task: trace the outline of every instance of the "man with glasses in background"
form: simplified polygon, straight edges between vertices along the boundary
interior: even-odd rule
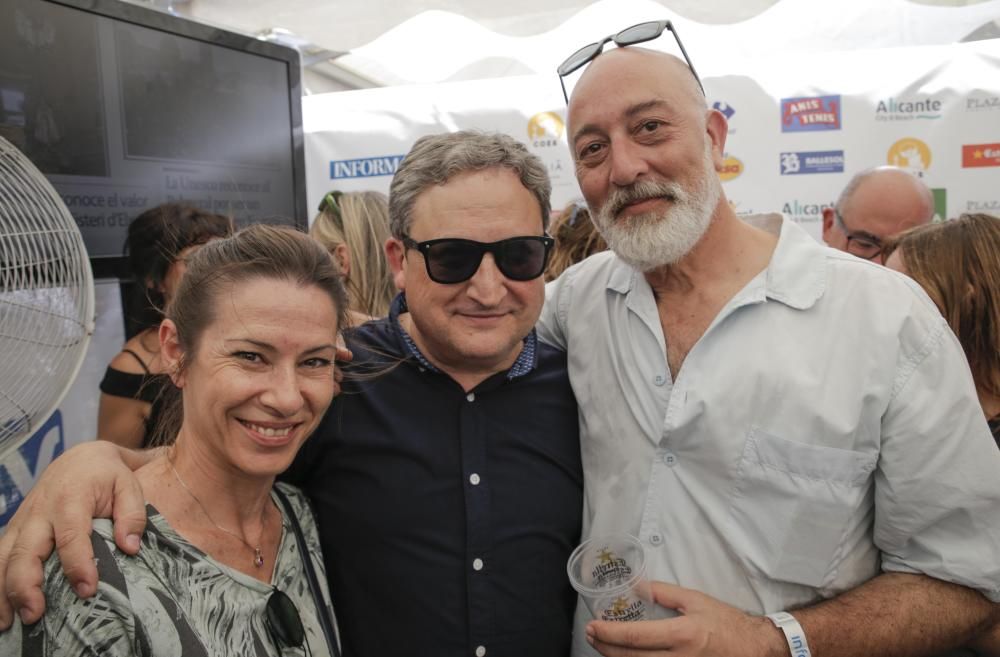
[[[544,163],[508,136],[461,132],[420,138],[400,164],[390,187],[389,210],[392,235],[385,248],[399,293],[387,318],[365,324],[344,335],[355,359],[345,372],[344,388],[283,479],[303,488],[314,506],[345,657],[562,657],[568,654],[575,596],[566,577],[565,562],[579,540],[582,500],[577,408],[568,380],[564,352],[538,342],[534,328],[544,300],[543,272],[553,240],[546,235],[551,186]],[[95,489],[111,507],[111,483],[124,494],[113,499],[117,537],[142,533],[145,512],[130,471],[101,445],[86,444],[50,465],[21,511],[35,510],[21,526],[24,536],[45,536],[28,550],[51,551],[49,520],[59,527],[60,555],[72,582],[96,582],[88,536]],[[6,571],[6,592],[40,584],[40,564],[30,558]],[[14,535],[0,539],[0,565]],[[40,590],[28,608],[40,614]],[[73,484],[59,490],[59,480]]]
[[[913,281],[822,245],[781,214],[736,217],[719,181],[728,128],[724,116],[710,108],[690,62],[632,45],[657,38],[671,23],[660,21],[641,24],[578,50],[559,69],[561,78],[587,65],[569,100],[567,133],[581,190],[611,251],[593,256],[548,285],[539,337],[568,351],[570,379],[580,407],[585,490],[584,538],[629,532],[643,543],[656,600],[679,617],[635,622],[594,621],[586,606],[578,605],[574,654],[634,657],[639,655],[788,656],[930,655],[967,642],[994,622],[992,601],[1000,600],[1000,465],[961,348],[932,304]],[[612,39],[620,47],[600,54]]]
[[[935,213],[933,194],[920,178],[898,167],[882,166],[865,170],[853,176],[839,197],[834,207],[823,209],[823,238],[827,245],[864,259],[883,264],[882,249],[886,240],[908,229],[931,222]]]

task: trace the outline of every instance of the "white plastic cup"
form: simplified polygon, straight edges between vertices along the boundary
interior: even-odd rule
[[[649,583],[645,576],[645,555],[642,543],[634,536],[625,533],[594,537],[587,540],[574,550],[567,563],[567,570],[571,584],[582,598],[595,619],[611,621],[636,621],[650,618],[649,611],[652,600]]]

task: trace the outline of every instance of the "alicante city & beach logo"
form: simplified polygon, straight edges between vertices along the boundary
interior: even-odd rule
[[[931,151],[927,144],[919,139],[910,137],[906,137],[895,142],[889,149],[887,155],[887,164],[906,169],[920,176],[930,167],[932,159]]]
[[[880,121],[934,120],[941,118],[943,101],[930,97],[916,100],[891,98],[878,100],[875,112],[875,120]]]

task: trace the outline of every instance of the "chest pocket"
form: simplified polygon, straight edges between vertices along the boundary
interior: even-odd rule
[[[866,515],[862,508],[878,458],[877,454],[793,442],[753,428],[748,435],[738,469],[731,507],[734,547],[752,574],[762,575],[768,579],[814,587],[824,586],[833,575],[834,562],[852,525],[864,521]]]

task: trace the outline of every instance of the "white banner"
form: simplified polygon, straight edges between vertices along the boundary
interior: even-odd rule
[[[726,114],[730,124],[727,169],[722,175],[727,195],[739,213],[782,210],[819,238],[822,207],[832,204],[853,173],[871,166],[892,164],[908,168],[934,188],[939,215],[952,218],[963,212],[1000,212],[1000,39],[953,45],[770,57],[738,65],[755,74],[705,78],[709,103]],[[386,191],[399,160],[419,136],[445,131],[472,129],[505,132],[527,144],[547,165],[553,180],[554,209],[580,197],[564,131],[565,107],[556,74],[481,81],[362,90],[306,97],[303,104],[309,204],[314,208],[329,189]]]

